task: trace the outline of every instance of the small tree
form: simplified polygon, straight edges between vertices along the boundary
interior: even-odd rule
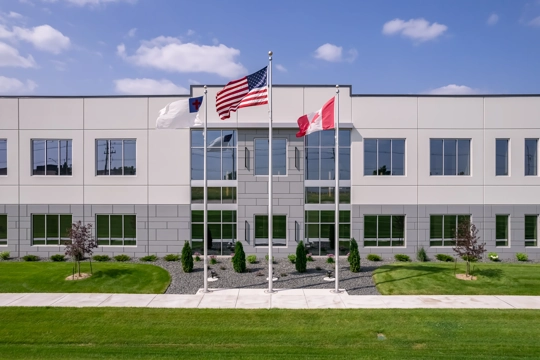
[[[182,251],[181,261],[182,263],[182,267],[184,272],[188,273],[192,272],[194,264],[193,259],[191,245],[190,247],[189,241],[185,241]]]
[[[350,271],[353,272],[359,272],[360,270],[360,257],[359,252],[358,245],[355,239],[353,237],[350,242],[350,250],[348,259],[350,266]]]
[[[210,228],[208,226],[207,231],[207,248],[208,250],[212,249],[213,244],[213,240]]]
[[[81,275],[80,266],[80,261],[83,260],[87,253],[90,257],[90,261],[91,273],[93,273],[91,265],[91,256],[93,253],[93,249],[98,247],[97,243],[92,236],[91,230],[92,226],[91,224],[83,225],[81,221],[76,222],[78,223],[73,223],[71,229],[69,229],[69,235],[70,241],[66,242],[65,255],[69,256],[76,262],[79,276]]]
[[[470,276],[470,263],[472,259],[481,259],[482,255],[486,252],[485,243],[479,243],[478,230],[474,224],[467,220],[465,220],[460,222],[454,236],[456,243],[452,250],[459,256],[466,260],[466,276]]]
[[[296,256],[295,267],[298,272],[302,273],[306,271],[307,265],[307,257],[305,247],[303,241],[300,241],[297,246],[296,251]]]
[[[233,267],[235,271],[235,272],[242,273],[246,271],[246,258],[242,243],[239,241],[237,241],[235,246],[234,255],[232,259],[233,261]]]

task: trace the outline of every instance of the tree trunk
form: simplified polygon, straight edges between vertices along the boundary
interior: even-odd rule
[[[78,265],[78,270],[79,278],[81,276],[80,265],[80,261],[81,260],[77,261]]]
[[[92,263],[91,262],[91,256],[89,259],[90,265],[91,275],[93,275]]]
[[[466,267],[466,276],[470,276],[470,264],[469,260],[467,260]]]

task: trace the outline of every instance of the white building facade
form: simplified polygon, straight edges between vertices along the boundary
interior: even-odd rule
[[[501,258],[514,258],[517,252],[527,253],[530,259],[540,260],[538,229],[540,209],[540,178],[538,170],[538,140],[540,136],[540,96],[419,96],[353,95],[349,86],[340,87],[340,191],[340,254],[347,255],[349,238],[357,239],[362,257],[371,252],[388,258],[398,253],[414,255],[421,246],[432,256],[439,253],[452,254],[453,234],[459,221],[468,218],[478,227],[480,239]],[[155,123],[160,109],[180,96],[117,96],[109,97],[0,97],[0,251],[10,251],[13,257],[35,254],[44,257],[62,252],[71,222],[91,223],[99,246],[95,253],[139,255],[179,253],[185,241],[191,241],[195,251],[202,253],[203,220],[202,173],[204,143],[201,129],[156,130]],[[314,256],[335,253],[333,241],[335,199],[334,132],[329,130],[296,139],[298,116],[317,110],[335,94],[335,86],[273,86],[274,253],[277,257],[293,253],[299,240],[305,241]],[[214,111],[217,86],[208,88],[208,187],[209,231],[213,240],[209,254],[229,255],[234,241],[242,241],[247,254],[268,253],[268,107],[262,106],[241,109],[223,122]],[[202,96],[204,88],[193,85],[191,96]]]

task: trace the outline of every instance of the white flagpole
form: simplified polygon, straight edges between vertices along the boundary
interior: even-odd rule
[[[273,293],[273,251],[273,208],[272,204],[273,186],[273,176],[272,153],[272,143],[273,139],[272,128],[272,59],[273,51],[268,52],[269,57],[268,76],[268,93],[269,115],[269,158],[268,165],[269,163],[268,192],[268,239],[269,243],[268,260],[268,278],[269,284],[267,293]]]
[[[204,288],[203,292],[205,293],[209,292],[208,287],[208,256],[207,252],[208,234],[207,225],[208,227],[207,208],[207,102],[207,87],[205,84],[204,89],[204,96],[203,101],[205,105],[204,123],[203,132],[203,139],[204,143],[203,152],[203,180],[204,184],[203,191],[203,205],[204,209],[203,234],[203,246],[204,270],[203,274],[204,278]]]
[[[336,85],[336,91],[335,116],[335,288],[332,292],[338,293],[340,292],[339,287],[339,197],[340,193],[339,188],[339,85]]]

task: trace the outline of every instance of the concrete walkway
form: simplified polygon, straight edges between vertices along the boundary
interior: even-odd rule
[[[0,306],[15,307],[20,306],[83,307],[136,307],[159,308],[211,308],[264,309],[274,308],[305,309],[338,308],[342,309],[365,308],[424,308],[497,309],[540,309],[540,296],[461,296],[439,295],[407,296],[376,296],[372,295],[358,296],[351,296],[345,292],[334,294],[326,289],[279,289],[273,294],[267,294],[264,289],[214,289],[209,293],[204,294],[201,290],[196,295],[154,294],[89,294],[81,293],[77,294],[53,293],[6,293],[0,294]]]

